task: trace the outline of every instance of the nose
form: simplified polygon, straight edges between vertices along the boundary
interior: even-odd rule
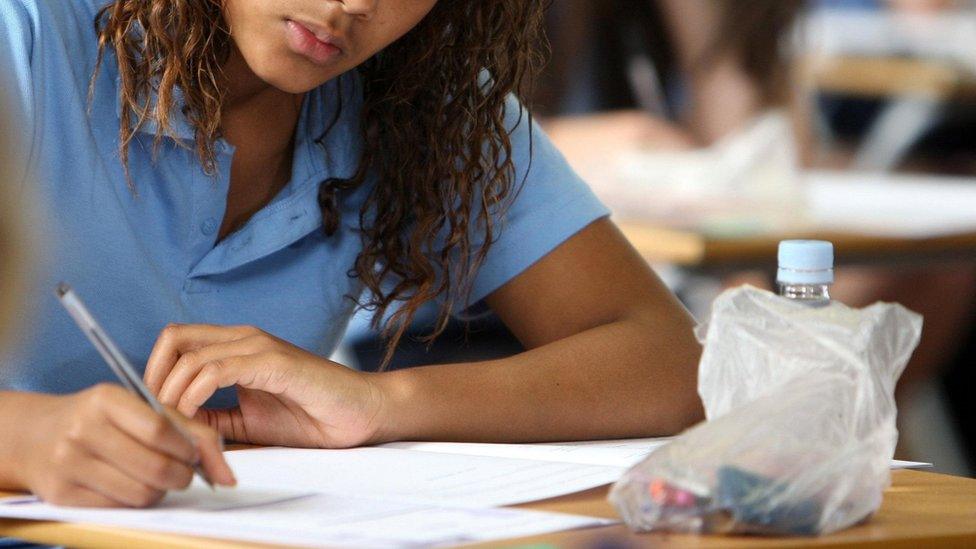
[[[349,14],[366,18],[371,17],[376,11],[379,0],[343,0],[341,1],[344,11]]]

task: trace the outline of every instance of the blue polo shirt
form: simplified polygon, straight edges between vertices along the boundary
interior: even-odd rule
[[[217,232],[224,214],[233,149],[226,141],[217,143],[217,176],[205,175],[192,146],[193,132],[176,108],[173,130],[154,154],[152,125],[140,130],[130,148],[131,189],[127,184],[118,156],[119,102],[117,65],[109,55],[95,84],[89,115],[87,96],[97,52],[93,22],[100,2],[93,0],[3,0],[0,4],[0,75],[7,75],[2,94],[12,99],[16,124],[2,130],[17,135],[29,151],[27,184],[48,216],[33,223],[47,245],[31,296],[33,319],[22,333],[20,346],[3,367],[4,386],[21,390],[70,393],[113,378],[110,371],[58,304],[53,292],[58,280],[71,283],[134,364],[142,367],[161,328],[170,322],[254,325],[321,356],[328,356],[342,337],[362,285],[348,274],[361,247],[358,212],[370,188],[368,184],[341,199],[342,227],[331,237],[324,236],[316,192],[325,179],[353,175],[360,151],[359,115],[362,93],[357,75],[348,72],[308,94],[297,129],[291,181],[244,226],[218,243]],[[474,281],[469,303],[475,303],[511,279],[585,226],[608,213],[537,127],[531,130],[517,100],[511,98],[506,113],[512,132],[517,179],[525,184],[499,222],[501,232]],[[224,391],[210,403],[218,406],[233,405],[234,393]],[[337,109],[339,121],[317,142]]]

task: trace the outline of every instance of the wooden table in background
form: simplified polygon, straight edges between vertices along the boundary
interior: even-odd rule
[[[821,92],[861,97],[884,98],[894,96],[924,97],[939,100],[976,101],[976,73],[961,64],[945,60],[896,57],[864,57],[844,56],[806,61],[815,89]]]
[[[872,121],[855,154],[852,165],[860,169],[887,171],[897,167],[917,142],[943,118],[945,104],[961,104],[972,106],[976,100],[976,74],[964,62],[932,58],[908,58],[891,55],[882,57],[859,57],[855,56],[823,57],[817,56],[802,63],[805,86],[811,92],[834,94],[839,96],[886,100],[878,116]]]
[[[828,536],[813,538],[718,537],[658,534],[633,534],[623,525],[618,525],[488,543],[485,547],[514,547],[532,544],[545,544],[561,547],[593,547],[615,543],[617,547],[646,547],[655,546],[707,548],[718,547],[750,548],[811,546],[822,547],[854,547],[917,548],[976,547],[976,480],[919,471],[902,470],[893,472],[893,485],[886,491],[881,509],[869,522]],[[75,547],[132,548],[148,549],[173,547],[194,549],[257,546],[232,542],[77,524],[0,520],[0,536],[10,536],[42,543]],[[519,506],[523,508],[606,517],[616,517],[614,510],[606,500],[607,487]]]

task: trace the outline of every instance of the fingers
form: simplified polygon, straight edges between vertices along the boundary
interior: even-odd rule
[[[231,409],[211,410],[201,408],[193,418],[205,424],[215,431],[226,440],[244,443],[255,443],[248,434],[245,421],[240,407],[236,407]]]
[[[276,381],[288,377],[285,371],[289,366],[289,362],[277,353],[270,352],[247,355],[229,356],[202,364],[198,369],[197,374],[178,398],[177,410],[189,417],[193,417],[204,403],[219,389],[236,385],[246,388],[272,393],[279,393],[283,390]]]
[[[104,393],[114,391],[113,395],[102,394],[105,403],[100,411],[110,423],[142,445],[157,452],[188,464],[196,463],[199,459],[197,449],[173,427],[169,421],[155,412],[137,397],[117,386],[106,385],[95,389]]]
[[[228,327],[208,325],[187,325],[171,324],[164,328],[157,339],[147,362],[144,379],[148,387],[154,394],[158,394],[171,369],[176,363],[182,354],[205,346],[228,341],[232,341],[260,333],[256,328],[246,326]]]
[[[174,420],[179,422],[186,432],[191,435],[199,451],[201,465],[211,481],[224,486],[235,486],[237,482],[233,473],[223,454],[223,442],[222,435],[218,431],[199,421],[190,420],[177,413],[173,413]]]
[[[47,415],[48,422],[34,445],[35,456],[24,463],[26,485],[45,501],[61,505],[105,507],[116,506],[146,507],[160,500],[167,490],[185,488],[192,481],[192,466],[199,461],[215,483],[234,486],[236,481],[223,457],[220,437],[214,430],[173,413],[178,425],[157,414],[138,398],[117,385],[100,385],[57,401]]]
[[[236,485],[236,480],[222,454],[222,442],[218,434],[204,425],[190,421],[176,413],[171,413],[168,420],[153,411],[136,397],[118,386],[108,386],[102,391],[122,393],[104,397],[106,401],[110,400],[114,403],[106,408],[106,416],[111,423],[118,428],[118,436],[113,436],[110,431],[101,435],[101,440],[92,446],[99,449],[95,451],[108,462],[129,473],[135,478],[155,488],[164,489],[186,488],[192,479],[192,466],[201,463],[213,482],[227,486]],[[174,421],[192,437],[189,441],[169,420]]]
[[[113,508],[127,505],[118,500],[108,497],[99,492],[80,485],[73,485],[63,489],[56,493],[48,496],[40,495],[41,499],[48,503],[61,506],[103,508]]]
[[[163,491],[153,488],[104,461],[93,451],[92,440],[102,441],[102,437],[94,438],[71,433],[57,441],[44,463],[47,470],[30,489],[44,501],[58,505],[104,507],[130,506],[141,507],[150,505],[162,497]],[[99,431],[104,435],[104,427]],[[94,442],[96,448],[100,442]]]
[[[159,490],[180,489],[186,488],[192,480],[193,471],[190,463],[174,459],[170,456],[151,450],[131,437],[117,429],[111,429],[101,434],[99,444],[90,444],[89,447],[94,455],[102,461],[128,476],[133,482],[137,479],[148,488]],[[125,501],[126,505],[139,505],[130,501]],[[124,492],[123,486],[118,490]]]
[[[147,507],[156,503],[164,497],[166,491],[142,483],[109,464],[97,459],[93,459],[85,466],[85,474],[78,479],[79,487],[83,489],[76,497],[91,498],[92,493],[100,495],[110,502],[112,506]]]
[[[218,360],[224,357],[259,352],[267,343],[266,338],[258,335],[245,337],[241,339],[217,343],[184,353],[169,370],[166,378],[158,392],[158,398],[164,405],[177,406],[180,398],[203,366],[210,362]]]

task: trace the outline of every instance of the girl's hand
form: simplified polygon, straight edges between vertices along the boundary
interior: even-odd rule
[[[158,339],[147,363],[145,381],[162,403],[174,406],[185,415],[204,421],[230,440],[256,444],[332,448],[357,446],[374,441],[379,429],[378,420],[383,403],[381,393],[369,374],[360,373],[310,353],[253,327],[226,327],[207,325],[171,325],[164,329]],[[228,410],[209,410],[200,408],[219,388],[237,386],[239,407]]]
[[[222,454],[222,445],[217,433],[200,423],[187,420],[175,413],[170,415],[195,437],[196,448],[141,400],[118,385],[104,384],[72,395],[60,396],[37,395],[37,407],[31,406],[30,414],[33,418],[15,456],[21,471],[19,485],[30,490],[46,502],[59,505],[97,507],[145,507],[158,502],[169,489],[183,489],[189,485],[193,476],[193,464],[200,462],[210,478],[217,484],[233,486],[236,482]]]

